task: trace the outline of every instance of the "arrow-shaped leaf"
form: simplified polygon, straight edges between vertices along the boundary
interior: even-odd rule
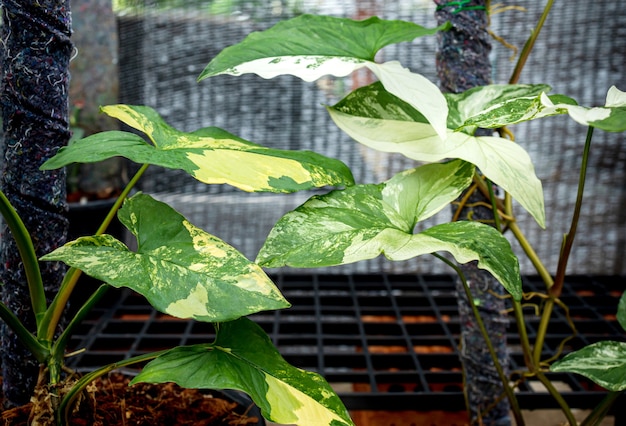
[[[263,310],[278,309],[290,306],[276,287],[259,266],[251,262],[235,249],[216,237],[206,233],[188,222],[185,218],[168,206],[144,194],[138,194],[125,201],[118,215],[121,222],[136,236],[138,244],[137,252],[130,251],[123,243],[108,235],[80,238],[44,256],[41,260],[54,260],[61,261],[115,287],[128,287],[143,295],[156,309],[179,318],[192,318],[203,321],[226,321]]]
[[[148,382],[153,383],[174,382],[185,388],[235,389],[247,393],[260,408],[264,417],[271,421],[283,424],[295,424],[303,426],[348,426],[353,424],[347,411],[342,402],[324,379],[316,373],[309,372],[293,367],[284,360],[260,327],[245,317],[235,321],[219,324],[216,341],[211,344],[182,347],[176,348],[150,362],[131,383]]]
[[[606,389],[613,391],[621,391],[626,390],[626,342],[602,341],[587,346],[582,349],[567,355],[562,359],[554,363],[550,369],[555,372],[571,372],[580,374],[590,379]]]
[[[445,140],[440,139],[430,124],[423,122],[416,111],[409,105],[388,92],[380,85],[375,83],[352,93],[336,105],[328,108],[331,117],[340,128],[357,141],[379,151],[400,153],[410,158],[420,161],[434,162],[449,158],[459,158],[475,164],[485,176],[511,194],[535,219],[541,226],[545,226],[545,212],[542,185],[535,173],[531,158],[521,146],[505,139],[493,137],[474,137],[461,132],[449,131]]]
[[[478,266],[491,272],[517,300],[522,296],[518,262],[506,238],[489,226],[471,222],[457,222],[436,226],[417,234],[412,234],[415,223],[430,216],[455,199],[471,182],[473,167],[462,161],[456,160],[445,164],[431,164],[399,174],[387,182],[379,185],[358,185],[312,198],[279,220],[270,233],[257,258],[258,263],[267,267],[291,266],[296,267],[308,267],[331,266],[371,259],[383,254],[390,260],[399,261],[438,251],[448,251],[461,263],[478,260]],[[438,194],[435,198],[430,198],[434,192]]]
[[[407,102],[424,115],[433,126],[439,137],[446,138],[447,103],[437,86],[422,76],[411,72],[396,61],[379,64],[374,62],[375,55],[382,47],[395,43],[410,41],[420,36],[429,35],[448,28],[448,24],[435,28],[427,29],[413,23],[396,20],[382,20],[376,17],[362,21],[326,16],[303,15],[281,22],[267,30],[250,34],[240,43],[225,49],[213,59],[199,76],[199,80],[221,74],[239,75],[251,72],[267,79],[282,75],[294,75],[306,81],[313,81],[325,75],[343,77],[360,68],[367,67],[377,76],[388,91]]]
[[[140,137],[132,133],[116,131],[104,132],[93,135],[60,149],[58,153],[41,167],[45,170],[59,168],[75,162],[95,162],[116,156],[122,156],[141,164],[151,164],[174,169],[181,169],[202,182],[212,184],[226,183],[246,191],[291,192],[330,185],[350,185],[354,183],[350,170],[343,162],[308,151],[295,151],[272,149],[257,145],[237,137],[219,128],[206,128],[188,134],[170,127],[152,108],[139,106],[115,105],[101,108],[104,112],[145,133],[154,144],[148,144]]]
[[[597,107],[591,108],[563,103],[555,103],[544,94],[541,98],[543,104],[547,109],[568,113],[572,119],[581,124],[594,127],[611,132],[621,132],[626,131],[626,92],[620,90],[616,87],[612,86],[607,93],[606,101],[604,107]]]

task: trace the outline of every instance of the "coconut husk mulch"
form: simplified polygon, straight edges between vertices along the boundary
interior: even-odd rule
[[[118,373],[114,373],[96,380],[87,389],[78,409],[72,414],[69,425],[74,426],[119,426],[191,425],[198,426],[249,426],[258,424],[260,418],[246,414],[251,407],[244,407],[229,399],[224,399],[221,395],[195,389],[184,389],[172,383],[158,384],[140,383],[129,387],[130,377]],[[1,412],[1,421],[3,426],[19,426],[37,424],[47,424],[45,419],[30,419],[33,403]]]

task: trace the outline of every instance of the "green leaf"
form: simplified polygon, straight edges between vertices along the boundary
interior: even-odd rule
[[[581,124],[594,127],[611,132],[621,132],[626,131],[626,92],[620,91],[617,87],[612,86],[607,93],[606,102],[604,107],[589,108],[581,106],[559,103],[555,103],[544,94],[541,98],[542,104],[549,110],[554,110],[568,113],[572,119]]]
[[[216,342],[209,344],[175,348],[146,365],[142,372],[134,378],[131,384],[142,382],[156,383],[173,382],[185,388],[235,389],[247,393],[260,408],[264,417],[269,420],[278,423],[317,426],[325,425],[342,426],[353,425],[346,408],[325,380],[318,374],[295,368],[284,360],[260,327],[245,317],[232,322],[219,324]]]
[[[292,19],[281,22],[266,31],[252,33],[240,43],[225,49],[212,60],[201,74],[199,80],[219,74],[241,75],[247,73],[253,73],[267,79],[282,75],[294,75],[306,81],[313,81],[325,75],[343,77],[362,67],[370,69],[380,80],[387,90],[410,104],[427,118],[441,138],[445,138],[446,120],[448,113],[446,101],[437,86],[421,75],[411,72],[396,61],[378,64],[373,61],[377,51],[390,44],[409,41],[421,36],[429,35],[448,28],[447,24],[436,28],[426,29],[410,22],[382,20],[376,17],[361,21],[325,16],[303,15]]]
[[[474,164],[492,181],[508,192],[533,216],[540,226],[545,227],[545,212],[542,185],[535,173],[531,158],[521,146],[505,139],[493,137],[474,137],[461,132],[448,131],[447,138],[442,142],[431,125],[420,120],[415,121],[416,113],[410,105],[397,99],[393,100],[394,95],[386,92],[380,85],[371,85],[354,92],[328,110],[335,123],[350,136],[359,142],[374,149],[386,152],[397,152],[418,161],[435,162],[448,158],[459,158]]]
[[[298,72],[306,73],[307,67],[312,76],[321,72],[336,75],[332,70],[337,64],[340,68],[343,62],[349,63],[357,61],[373,62],[376,54],[380,49],[388,45],[403,42],[409,42],[418,37],[429,35],[448,28],[449,24],[429,29],[410,22],[397,20],[382,20],[376,17],[361,21],[335,17],[304,14],[292,19],[283,21],[264,31],[251,33],[242,42],[224,49],[208,64],[199,77],[199,80],[221,74],[237,75],[248,72],[255,72],[263,77],[266,72],[273,76],[276,72],[272,70],[275,66],[287,68],[280,74],[291,74],[290,69],[302,60],[306,61],[306,66],[300,67]],[[331,61],[334,66],[327,66],[326,61]],[[325,74],[307,79],[311,81]],[[339,61],[331,60],[338,57]]]
[[[621,391],[626,390],[626,342],[602,341],[587,346],[582,349],[567,355],[562,359],[558,361],[551,366],[551,371],[558,372],[570,372],[580,374],[590,379],[599,385],[610,391]]]
[[[621,297],[618,305],[617,316],[618,321],[624,330],[626,331],[626,292],[624,292]]]
[[[270,233],[257,258],[257,263],[267,267],[291,266],[296,267],[312,267],[340,265],[374,258],[382,254],[390,260],[399,261],[438,251],[448,251],[461,263],[478,260],[478,266],[491,272],[517,300],[522,296],[518,262],[506,238],[489,226],[471,222],[458,222],[436,226],[417,234],[412,233],[415,223],[431,216],[456,198],[471,182],[473,167],[462,161],[456,160],[445,164],[431,164],[401,173],[385,183],[377,185],[358,185],[312,198],[279,220]]]
[[[291,192],[330,185],[350,185],[354,183],[352,175],[348,167],[341,162],[309,151],[295,151],[272,149],[251,143],[218,128],[206,128],[190,133],[181,132],[171,127],[150,107],[115,105],[101,108],[104,112],[145,133],[153,144],[149,144],[133,133],[114,131],[99,133],[78,141],[67,147],[61,148],[57,154],[41,167],[45,170],[59,168],[75,162],[95,162],[116,156],[122,156],[141,164],[152,164],[173,169],[182,169],[201,182],[212,184],[229,184],[245,191]]]
[[[276,287],[259,266],[251,262],[235,249],[216,237],[205,232],[191,224],[181,215],[167,205],[141,193],[125,201],[118,214],[120,220],[137,238],[137,252],[130,251],[123,243],[108,235],[79,238],[44,256],[41,260],[56,260],[61,261],[115,287],[128,287],[143,295],[157,310],[181,318],[191,318],[202,321],[226,321],[263,310],[278,309],[290,306]]]

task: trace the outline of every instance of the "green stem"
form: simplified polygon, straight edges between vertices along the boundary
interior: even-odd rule
[[[52,347],[50,359],[48,362],[50,383],[55,384],[60,381],[63,364],[63,359],[65,356],[65,350],[67,346],[67,342],[71,336],[76,327],[81,324],[84,319],[98,302],[103,295],[108,291],[109,287],[107,284],[102,284],[80,308],[76,314],[59,337],[54,343]]]
[[[509,224],[509,229],[513,234],[527,257],[531,262],[548,289],[551,288],[554,282],[552,277],[538,255],[534,250],[531,244],[529,243],[524,234],[515,221],[511,221]],[[508,210],[506,213],[511,214]]]
[[[169,349],[141,355],[107,365],[87,374],[82,377],[74,384],[69,392],[65,395],[60,403],[56,421],[58,426],[63,426],[69,424],[69,418],[71,405],[84,389],[94,380],[114,370],[135,364],[151,360],[169,351]]]
[[[582,161],[579,178],[577,196],[569,232],[565,236],[557,267],[557,272],[555,278],[555,284],[550,290],[550,294],[555,297],[559,297],[563,287],[567,265],[575,237],[580,216],[583,199],[590,148],[593,134],[593,127],[589,126],[588,129],[582,157]]]
[[[491,181],[487,178],[485,178],[490,201],[492,206],[492,210],[494,218],[494,225],[498,232],[502,233],[502,230],[500,220],[500,215],[498,211],[497,205],[497,201],[493,189],[493,185]]]
[[[518,329],[519,336],[525,363],[529,371],[534,372],[536,368],[533,358],[530,342],[529,340],[525,322],[523,315],[523,311],[520,302],[513,299],[512,300],[513,311]]]
[[[555,297],[549,296],[544,305],[541,315],[540,322],[537,329],[537,332],[533,354],[533,358],[535,365],[539,365],[541,360],[542,350],[544,341],[547,334],[547,330],[550,323],[551,318],[555,302]]]
[[[19,319],[4,303],[0,303],[0,317],[15,334],[19,340],[34,356],[41,364],[47,360],[49,353],[48,349],[41,344],[24,326]]]
[[[565,400],[549,379],[545,375],[542,371],[537,371],[536,376],[540,381],[546,388],[550,394],[556,401],[560,407],[567,419],[570,425],[573,426],[577,425],[577,422],[569,406]]]
[[[45,293],[37,256],[29,233],[20,217],[3,192],[0,190],[0,212],[10,230],[15,241],[24,267],[34,315],[38,325],[47,307]]]
[[[506,395],[510,403],[516,422],[517,426],[524,426],[524,420],[517,400],[512,389],[509,385],[509,380],[504,371],[499,361],[491,340],[476,306],[464,274],[462,270],[456,265],[444,257],[436,253],[431,253],[437,258],[441,260],[455,270],[462,282],[465,293],[470,305],[480,331],[492,359]]]
[[[531,33],[530,37],[527,40],[521,52],[513,72],[509,80],[509,84],[514,84],[518,82],[523,68],[533,48],[537,38],[548,16],[554,2],[554,0],[549,0],[544,8],[543,12],[537,24]]]
[[[609,392],[606,396],[594,409],[581,423],[580,426],[594,426],[599,425],[606,415],[607,415],[608,411],[616,400],[623,392]]]
[[[70,268],[66,274],[60,288],[47,311],[41,324],[38,330],[38,336],[44,336],[45,340],[52,341],[60,318],[72,292],[77,283],[82,272],[75,268]],[[104,233],[119,209],[149,165],[145,163],[131,179],[114,204],[95,234],[100,235]]]

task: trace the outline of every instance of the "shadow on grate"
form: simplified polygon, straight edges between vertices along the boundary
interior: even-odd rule
[[[372,410],[463,411],[465,407],[462,385],[463,380],[457,347],[460,333],[454,278],[444,276],[399,275],[278,275],[273,278],[293,307],[286,310],[256,314],[251,316],[269,335],[287,361],[298,367],[318,372],[332,384],[350,410]],[[205,343],[214,337],[212,324],[177,319],[155,311],[139,296],[127,290],[115,290],[106,303],[96,308],[74,338],[73,347],[87,349],[73,359],[72,365],[83,371],[132,356],[180,345]],[[615,315],[619,299],[626,286],[625,277],[599,277],[578,276],[569,278],[561,299],[569,308],[569,314],[579,334],[566,342],[563,351],[568,352],[601,340],[626,340]],[[573,408],[592,409],[605,395],[605,391],[580,375],[547,373],[563,390],[562,396]],[[522,409],[544,409],[557,408],[556,404],[532,378],[521,385],[517,393]],[[556,352],[562,342],[572,334],[567,313],[558,308],[554,313],[544,348],[546,357]],[[508,337],[512,370],[523,368],[523,357],[515,331],[515,324],[511,323]],[[533,340],[539,321],[530,308],[526,313],[528,336]],[[541,291],[543,284],[533,276],[524,279],[525,292]]]

